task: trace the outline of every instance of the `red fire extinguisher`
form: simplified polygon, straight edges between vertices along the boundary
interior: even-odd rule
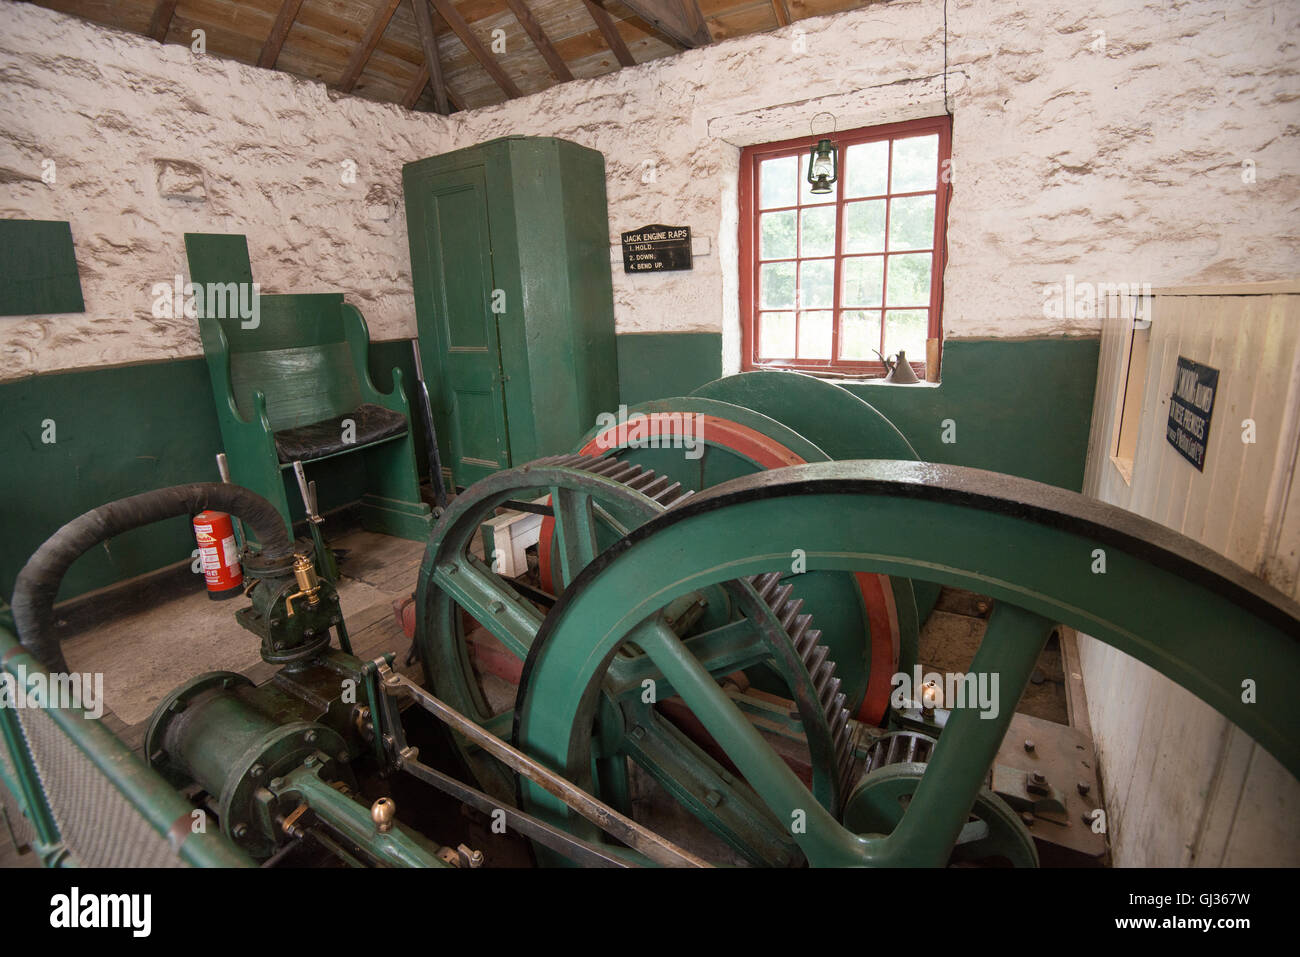
[[[238,596],[242,589],[242,570],[238,560],[238,552],[231,519],[228,514],[215,511],[204,511],[194,517],[193,524],[209,597],[213,600],[222,600]]]

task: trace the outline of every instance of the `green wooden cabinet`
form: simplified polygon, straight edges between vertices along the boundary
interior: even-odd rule
[[[404,165],[403,177],[421,355],[430,391],[443,459],[455,483],[465,487],[497,470],[545,455],[571,451],[599,413],[617,410],[618,384],[604,162],[600,153],[558,138],[509,137]]]

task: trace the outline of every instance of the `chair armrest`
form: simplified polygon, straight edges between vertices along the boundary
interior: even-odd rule
[[[405,409],[405,398],[400,386],[400,380],[395,378],[393,392],[385,393],[379,390],[371,377],[368,364],[370,341],[367,323],[358,309],[347,303],[342,303],[341,311],[344,334],[349,347],[359,388],[363,401],[398,410]],[[393,405],[395,397],[401,401],[401,406]]]
[[[218,320],[201,318],[198,322],[211,382],[219,416],[228,418],[238,425],[251,425],[251,421],[243,417],[235,400],[232,386],[229,343]]]

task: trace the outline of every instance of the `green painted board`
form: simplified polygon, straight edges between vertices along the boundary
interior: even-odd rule
[[[85,308],[79,276],[70,224],[64,221],[0,220],[0,315],[13,316],[84,312]]]
[[[721,377],[721,335],[717,333],[631,333],[617,335],[617,347],[620,402],[629,406],[656,399],[688,395],[698,387]]]

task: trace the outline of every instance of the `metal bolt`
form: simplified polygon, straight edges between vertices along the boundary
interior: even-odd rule
[[[458,571],[458,566],[453,563],[445,566],[445,572],[450,575],[451,574],[456,574]]]
[[[304,735],[304,741],[308,744],[314,744],[317,740],[317,733],[313,730],[308,730]]]
[[[706,791],[705,800],[711,807],[716,807],[722,802],[722,796],[718,791],[710,789],[711,790]]]
[[[498,614],[504,610],[504,604],[499,601],[493,601],[489,607],[491,612]]]
[[[1040,771],[1033,771],[1030,775],[1030,781],[1036,785],[1042,785],[1046,783],[1046,778]]]
[[[1034,817],[1032,813],[1026,811],[1021,813],[1021,818],[1024,824],[1029,827],[1032,827],[1034,822]]]
[[[275,777],[269,783],[270,790],[279,790],[283,785],[283,777]]]
[[[630,733],[632,737],[639,740],[643,738],[646,734],[645,729],[641,726],[635,726]]]
[[[303,764],[305,768],[312,768],[316,766],[317,762],[317,758],[313,755],[309,755],[304,759]]]
[[[1086,796],[1090,790],[1090,783],[1083,781],[1079,781],[1076,786],[1079,794]]]
[[[1026,752],[1035,752],[1035,743],[1030,739],[1025,739],[1023,747]]]
[[[246,824],[240,823],[233,828],[233,836],[237,839],[243,839],[248,834],[248,828]]]
[[[255,764],[250,770],[250,777],[255,779],[259,778],[263,775],[265,770],[263,766],[259,764]]]
[[[272,618],[270,621],[270,626],[273,628],[279,627],[282,621],[278,618]]]

